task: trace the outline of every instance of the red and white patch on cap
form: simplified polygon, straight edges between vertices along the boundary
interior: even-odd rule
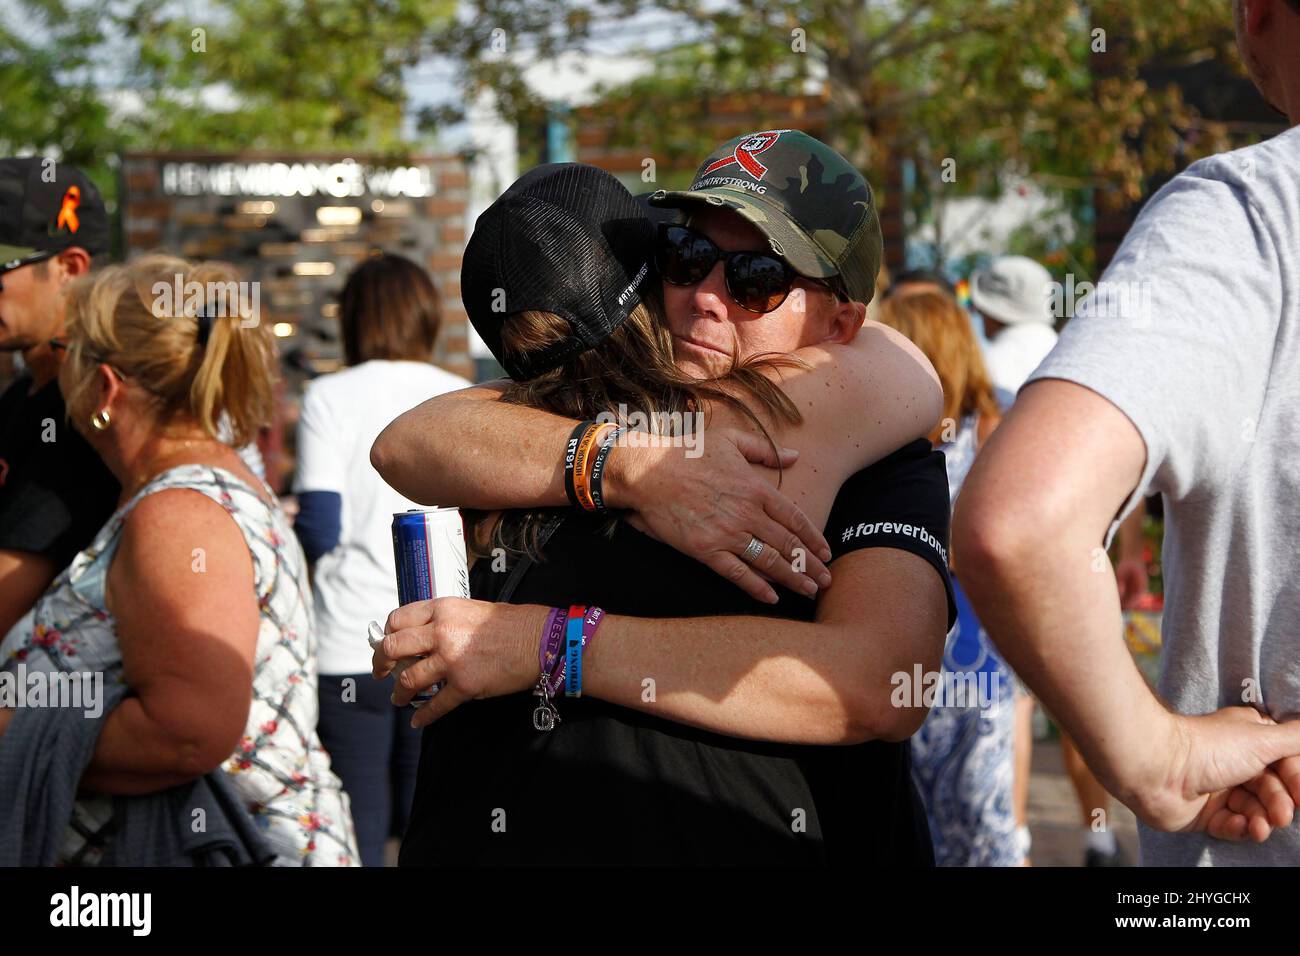
[[[731,155],[721,158],[710,164],[697,175],[701,177],[732,164],[738,164],[753,177],[761,180],[768,168],[754,156],[775,144],[782,134],[791,130],[783,129],[758,132],[748,135],[736,145]]]

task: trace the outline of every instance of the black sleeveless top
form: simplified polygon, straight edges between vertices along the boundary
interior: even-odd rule
[[[535,731],[530,718],[537,698],[523,693],[463,704],[425,730],[412,815],[401,850],[401,865],[590,864],[933,865],[926,817],[911,780],[909,744],[877,741],[845,746],[792,745],[727,737],[592,698],[556,699],[562,721],[550,732]],[[598,534],[599,519],[570,511],[544,548],[545,559],[525,572],[510,601],[555,606],[595,604],[612,614],[652,617],[767,615],[812,621],[815,603],[781,588],[776,606],[755,601],[694,560],[620,523],[611,539]],[[944,456],[920,439],[855,475],[841,489],[824,532],[836,559],[863,547],[899,547],[929,560],[945,581],[951,626],[957,614],[947,571],[949,500]],[[481,560],[470,575],[474,598],[494,601],[508,577]]]

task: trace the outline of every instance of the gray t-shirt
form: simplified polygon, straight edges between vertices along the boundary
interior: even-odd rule
[[[1059,345],[1029,377],[1071,380],[1101,394],[1130,418],[1146,442],[1147,460],[1140,482],[1107,534],[1106,544],[1142,496],[1160,491],[1165,505],[1163,656],[1159,693],[1180,713],[1197,715],[1250,702],[1278,721],[1300,717],[1300,126],[1259,145],[1199,161],[1160,190],[1143,210],[1091,300],[1067,325]],[[1144,865],[1300,865],[1300,817],[1262,845],[1221,842],[1201,835],[1140,831]]]

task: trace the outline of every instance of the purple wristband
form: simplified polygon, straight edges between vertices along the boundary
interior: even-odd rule
[[[594,637],[596,630],[603,619],[605,612],[599,607],[593,606],[589,608],[583,624],[583,647],[585,648],[591,641]]]
[[[562,647],[564,630],[567,614],[566,610],[562,608],[552,608],[548,617],[542,633],[542,637],[539,647],[539,665],[542,673],[550,674],[554,668],[556,660],[561,658],[560,652]]]

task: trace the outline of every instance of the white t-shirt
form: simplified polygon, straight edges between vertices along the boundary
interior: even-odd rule
[[[370,448],[381,431],[400,414],[434,396],[471,385],[467,380],[425,362],[374,360],[312,380],[305,391],[298,430],[295,492],[334,491],[342,497],[339,544],[316,561],[313,584],[318,634],[319,673],[333,675],[369,672],[372,653],[366,639],[367,622],[373,619],[381,623],[398,604],[390,522],[395,513],[420,507],[388,486],[370,464]]]
[[[1025,323],[1007,326],[998,332],[985,348],[984,359],[993,385],[1006,390],[1014,395],[1030,375],[1057,344],[1058,336],[1053,328],[1045,324]]]
[[[1171,181],[1147,204],[1103,278],[1111,305],[1070,321],[1057,347],[1031,378],[1060,378],[1081,384],[1105,397],[1131,419],[1145,442],[1147,457],[1141,480],[1107,534],[1106,543],[1143,495],[1160,491],[1165,501],[1163,655],[1159,691],[1175,710],[1191,716],[1250,702],[1279,722],[1300,717],[1300,127],[1259,145],[1202,160]],[[1300,865],[1300,816],[1262,844],[1220,842],[1201,835],[1140,831],[1145,865]]]

